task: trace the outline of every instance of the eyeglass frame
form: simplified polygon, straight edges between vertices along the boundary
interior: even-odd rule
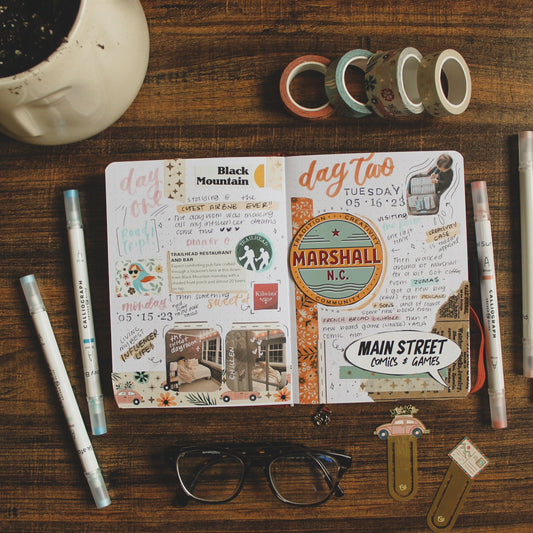
[[[177,505],[186,506],[189,500],[210,504],[221,504],[230,502],[237,497],[240,493],[250,469],[254,466],[262,467],[272,492],[282,502],[293,506],[304,507],[318,506],[329,500],[334,493],[336,497],[342,497],[344,492],[340,485],[340,481],[352,463],[352,457],[343,451],[307,447],[302,445],[287,444],[253,445],[240,445],[201,446],[195,445],[175,446],[171,449],[170,458],[174,463],[179,483],[179,489],[177,497]],[[334,459],[338,467],[338,472],[333,484],[329,473],[319,461],[317,461],[327,480],[329,486],[331,482],[329,494],[318,502],[304,503],[293,502],[283,497],[272,480],[270,470],[271,464],[276,460],[283,457],[293,455],[298,453],[313,457],[313,454],[317,454],[329,456]],[[216,452],[223,453],[239,460],[243,467],[241,478],[238,487],[231,496],[222,500],[208,500],[196,496],[188,490],[180,474],[178,460],[186,452]]]

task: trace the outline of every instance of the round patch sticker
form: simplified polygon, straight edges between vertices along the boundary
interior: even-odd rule
[[[384,249],[380,239],[369,223],[349,213],[327,213],[314,218],[302,226],[292,241],[289,259],[291,271],[296,284],[308,297],[321,304],[331,306],[343,306],[358,302],[370,295],[379,282],[384,270]]]
[[[253,234],[245,237],[238,242],[235,252],[238,263],[247,270],[254,271],[262,271],[267,269],[271,265],[273,252],[271,243],[264,235],[258,234]]]

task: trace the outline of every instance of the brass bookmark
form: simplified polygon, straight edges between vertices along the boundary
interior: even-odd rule
[[[463,506],[473,483],[474,477],[489,464],[489,460],[465,437],[449,454],[452,462],[436,495],[427,516],[427,524],[432,531],[438,532],[451,530]]]
[[[396,407],[391,412],[393,419],[390,423],[379,426],[374,432],[381,440],[387,440],[387,449],[388,465],[387,469],[388,479],[388,490],[392,498],[402,502],[414,497],[418,489],[417,446],[417,439],[422,435],[429,432],[421,421],[412,416],[419,411],[412,405]]]
[[[416,493],[418,489],[417,448],[417,439],[412,436],[390,436],[387,441],[388,463],[388,489],[391,496],[396,500],[405,501],[411,499]]]

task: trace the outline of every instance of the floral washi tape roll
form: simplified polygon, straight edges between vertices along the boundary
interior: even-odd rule
[[[422,113],[424,109],[420,97],[417,85],[417,72],[422,56],[417,49],[410,47],[400,50],[377,53],[369,60],[365,77],[365,87],[370,105],[377,115],[383,117],[395,117]]]
[[[366,50],[356,49],[348,52],[338,59],[334,60],[327,68],[325,76],[325,87],[326,93],[330,102],[339,114],[350,117],[362,117],[367,116],[373,112],[367,104],[359,101],[352,96],[348,90],[346,84],[346,72],[349,66],[353,66],[361,69],[365,73],[369,58],[374,54]]]
[[[471,94],[471,79],[469,69],[463,57],[456,50],[448,49],[441,52],[428,55],[422,59],[418,72],[418,87],[424,108],[431,114],[437,116],[462,114],[469,105]],[[445,92],[442,82],[442,73],[446,77],[447,85],[447,92]]]
[[[283,72],[280,81],[280,91],[281,97],[285,106],[289,112],[297,116],[310,119],[324,119],[332,116],[335,112],[329,101],[318,107],[314,108],[310,108],[303,106],[295,101],[290,91],[290,86],[295,77],[305,71],[316,71],[325,75],[327,68],[330,64],[330,60],[324,57],[315,55],[306,55],[298,58],[289,63]]]

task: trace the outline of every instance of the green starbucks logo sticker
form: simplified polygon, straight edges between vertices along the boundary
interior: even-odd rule
[[[236,259],[240,266],[247,270],[255,272],[260,272],[268,269],[272,263],[273,251],[271,243],[266,236],[259,234],[254,234],[247,236],[240,240],[236,247],[235,251]]]

